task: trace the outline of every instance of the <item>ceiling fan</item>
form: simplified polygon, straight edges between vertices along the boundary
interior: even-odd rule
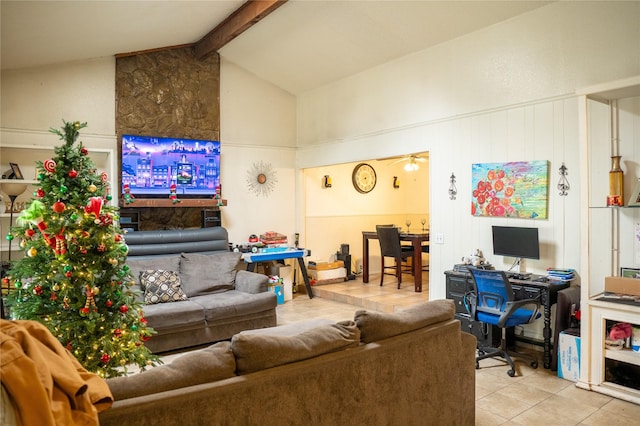
[[[406,162],[404,169],[409,172],[414,171],[418,171],[419,167],[418,163],[423,162],[427,162],[429,157],[429,153],[428,152],[424,153],[417,153],[400,156],[389,157],[378,159],[378,161],[391,160],[395,159],[396,160],[388,164],[389,166],[397,164],[402,162]]]

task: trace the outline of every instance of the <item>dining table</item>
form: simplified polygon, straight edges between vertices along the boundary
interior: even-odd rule
[[[411,242],[414,253],[412,259],[412,263],[415,288],[415,292],[422,292],[422,245],[429,242],[429,233],[428,229],[420,232],[413,232],[409,231],[405,232],[400,231],[400,240]],[[369,240],[377,240],[378,236],[376,231],[362,231],[363,239],[363,260],[362,264],[363,268],[363,283],[369,283]]]

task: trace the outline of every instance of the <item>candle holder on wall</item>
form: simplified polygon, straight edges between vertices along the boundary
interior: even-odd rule
[[[559,169],[560,179],[557,185],[558,190],[560,191],[559,194],[561,196],[567,196],[568,194],[568,190],[570,189],[570,185],[566,177],[568,174],[568,170],[564,163],[565,162],[563,162]]]
[[[455,200],[457,195],[457,188],[455,184],[456,180],[456,177],[453,171],[449,179],[450,181],[450,186],[448,190],[448,192],[450,200]]]
[[[332,186],[332,180],[330,176],[325,174],[322,181],[324,189],[325,188],[331,188]]]
[[[397,176],[394,176],[393,179],[393,187],[394,189],[398,189],[400,188],[400,184],[399,180]]]

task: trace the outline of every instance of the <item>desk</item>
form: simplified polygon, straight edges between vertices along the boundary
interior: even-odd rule
[[[422,292],[422,242],[429,242],[429,232],[424,232],[422,233],[400,233],[400,237],[401,241],[411,241],[414,250],[413,263],[412,261],[415,286],[415,292]],[[377,233],[374,231],[363,231],[363,283],[369,283],[369,239],[378,239]]]
[[[551,326],[551,306],[557,302],[557,295],[558,291],[569,287],[571,283],[540,282],[529,280],[525,280],[509,279],[513,289],[516,299],[532,299],[540,296],[540,301],[543,308],[544,327],[543,330],[543,360],[545,369],[549,369],[551,365],[551,351],[552,347],[551,342],[552,331]],[[471,274],[453,271],[445,271],[446,279],[446,295],[447,299],[453,299],[456,305],[456,315],[469,315],[464,305],[464,294],[474,290]]]
[[[253,272],[255,269],[255,264],[261,262],[267,262],[273,260],[281,260],[295,258],[297,259],[309,298],[313,298],[314,297],[303,257],[310,256],[310,250],[304,249],[293,248],[286,250],[277,252],[257,253],[243,253],[242,258],[247,265],[247,270]]]

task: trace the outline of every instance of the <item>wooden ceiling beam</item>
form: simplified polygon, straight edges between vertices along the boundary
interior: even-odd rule
[[[286,0],[249,0],[199,41],[195,43],[194,49],[196,58],[203,59],[216,52],[236,37],[264,18],[272,12],[288,1]]]

